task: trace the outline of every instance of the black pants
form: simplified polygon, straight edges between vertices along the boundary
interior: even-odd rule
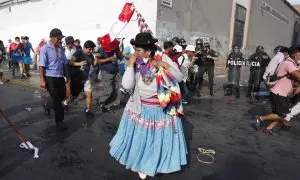
[[[210,93],[213,94],[214,78],[214,65],[205,65],[201,67],[200,66],[199,74],[198,78],[199,78],[200,87],[202,90],[202,87],[203,77],[206,72],[208,73],[209,87]]]
[[[53,107],[55,114],[55,121],[56,123],[64,120],[64,109],[62,103],[66,96],[66,90],[65,81],[63,77],[59,78],[55,77],[46,77],[46,86],[49,93],[51,97],[51,99],[48,103],[49,107]]]
[[[257,70],[251,70],[250,73],[248,88],[248,95],[252,94],[250,93],[252,92],[256,92],[260,91],[260,86],[263,79],[263,77],[264,71],[263,71],[259,69]]]

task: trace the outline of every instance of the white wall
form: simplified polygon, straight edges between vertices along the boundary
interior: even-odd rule
[[[60,28],[65,36],[71,35],[75,38],[81,39],[82,43],[86,40],[91,40],[96,41],[97,37],[101,36],[107,33],[114,22],[118,20],[118,16],[127,0],[41,0],[43,1],[29,2],[12,6],[10,13],[8,7],[0,9],[0,39],[6,42],[10,38],[12,39],[16,36],[28,36],[35,47],[40,40],[40,39],[49,37],[49,33],[52,28]],[[157,0],[133,0],[134,3],[138,10],[145,18],[152,31],[156,33],[157,5]],[[137,21],[132,21],[126,28],[120,37],[126,37],[125,43],[127,43],[139,32]],[[132,19],[136,20],[136,15],[134,15]]]

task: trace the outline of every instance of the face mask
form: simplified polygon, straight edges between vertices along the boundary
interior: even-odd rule
[[[24,39],[24,43],[27,43],[29,41],[25,40]]]

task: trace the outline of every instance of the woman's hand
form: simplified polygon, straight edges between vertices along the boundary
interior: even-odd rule
[[[136,53],[135,51],[130,57],[128,63],[128,67],[134,67],[134,65],[137,59],[138,55],[137,51]]]

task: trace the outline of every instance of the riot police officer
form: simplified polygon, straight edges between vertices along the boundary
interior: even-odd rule
[[[174,45],[179,45],[179,38],[178,37],[174,37],[172,40],[173,45],[176,46]]]
[[[180,38],[179,41],[178,45],[179,44],[184,50],[187,46],[186,41],[184,38]]]
[[[197,40],[196,38],[195,45],[196,43],[195,51],[196,49],[195,53],[195,57],[198,59],[196,59],[194,64],[198,66],[200,70],[201,68],[204,64],[202,57],[202,51],[201,53],[203,46],[203,40],[199,38]],[[197,75],[191,73],[191,79],[190,77],[191,81],[190,79],[191,85],[191,90],[196,90],[198,84],[201,85],[203,81],[203,77],[204,76],[200,77],[198,72]]]
[[[226,66],[228,69],[228,82],[227,86],[223,87],[225,88],[225,95],[232,95],[233,88],[235,89],[236,93],[236,98],[239,98],[240,96],[240,83],[239,85],[240,79],[240,75],[241,67],[246,64],[245,63],[244,56],[242,52],[240,52],[240,47],[236,45],[235,44],[232,48],[232,52],[229,55],[227,61]]]
[[[201,53],[201,58],[203,62],[203,66],[200,68],[199,75],[198,75],[200,79],[203,78],[204,73],[208,72],[209,87],[210,95],[213,96],[214,96],[213,90],[214,80],[214,71],[215,63],[214,61],[218,59],[218,55],[217,55],[216,51],[212,50],[209,43],[204,43]],[[202,83],[203,82],[201,82],[200,87]]]
[[[264,52],[264,48],[261,46],[257,46],[256,48],[256,52],[249,57],[248,62],[250,66],[250,75],[248,85],[248,91],[247,95],[248,97],[251,96],[251,92],[258,92],[260,89],[260,85],[262,81],[263,77],[263,75],[270,61],[270,57],[268,56],[266,52]]]

